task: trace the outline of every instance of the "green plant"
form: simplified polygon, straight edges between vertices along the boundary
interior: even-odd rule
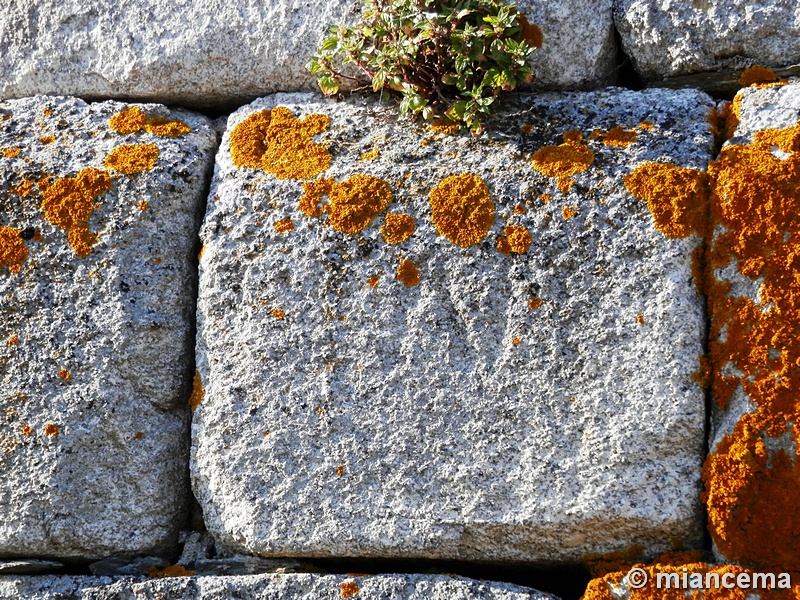
[[[427,120],[441,113],[451,120],[465,125],[475,134],[482,132],[481,117],[488,113],[501,92],[513,90],[521,82],[529,82],[534,78],[528,60],[541,42],[541,32],[511,5],[501,1],[487,0],[362,0],[364,5],[360,22],[354,28],[336,24],[329,29],[331,34],[310,59],[307,68],[318,77],[318,84],[325,96],[337,93],[343,80],[348,81],[356,88],[400,96],[399,111],[404,114],[419,115]]]

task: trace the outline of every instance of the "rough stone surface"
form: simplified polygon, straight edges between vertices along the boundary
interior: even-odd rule
[[[576,559],[639,545],[652,552],[701,543],[700,472],[704,449],[704,391],[691,379],[703,352],[704,306],[692,283],[691,256],[700,238],[668,239],[655,228],[646,204],[630,196],[621,178],[645,161],[663,160],[702,170],[710,160],[712,143],[707,116],[714,103],[701,92],[652,90],[640,93],[611,89],[599,92],[522,97],[479,138],[445,135],[397,121],[391,108],[323,101],[312,95],[274,95],[233,113],[219,153],[201,238],[197,363],[205,391],[193,418],[192,477],[209,531],[232,550],[269,556],[373,556],[516,560]],[[360,172],[386,181],[394,198],[387,212],[411,215],[417,229],[407,241],[391,246],[381,235],[382,215],[357,235],[339,232],[327,215],[312,219],[298,209],[303,182],[232,164],[230,133],[251,114],[278,106],[298,118],[318,113],[330,116],[330,129],[311,138],[332,153],[331,167],[319,175],[342,182]],[[438,234],[431,221],[430,191],[447,177],[466,172],[484,179],[496,209],[486,238],[464,249]],[[561,194],[557,180],[533,169],[532,153],[561,142],[568,130],[581,130],[595,161]],[[505,256],[495,246],[509,224],[527,227],[534,240],[526,254]],[[592,132],[621,126],[639,138],[626,148],[606,145]],[[408,287],[396,279],[399,264],[407,258],[419,269],[419,285]],[[298,155],[276,155],[276,164],[291,165]]]
[[[748,0],[700,0],[693,2],[674,2],[670,0],[614,0],[614,18],[623,48],[642,77],[648,81],[658,81],[667,77],[705,71],[725,71],[742,70],[754,64],[769,67],[785,67],[800,63],[800,5],[794,0],[768,0],[755,3]]]
[[[338,600],[347,597],[389,600],[558,600],[553,596],[515,585],[439,575],[381,575],[359,576],[303,574],[226,577],[185,577],[154,580],[89,577],[0,577],[0,597],[10,600],[226,600],[233,598],[244,600]]]
[[[791,85],[743,89],[736,98],[738,124],[715,166],[711,207],[714,233],[709,255],[711,275],[708,279],[711,315],[710,353],[712,372],[711,454],[706,465],[710,529],[719,561],[734,561],[755,568],[766,565],[795,572],[800,566],[797,537],[800,526],[800,511],[796,499],[800,491],[800,446],[797,434],[800,352],[797,342],[800,329],[797,298],[800,269],[797,259],[800,226],[797,217],[800,205],[800,80]]]
[[[3,41],[3,54],[0,60],[0,98],[29,96],[37,94],[66,94],[89,98],[135,99],[198,107],[241,104],[268,93],[315,89],[314,78],[304,69],[309,56],[327,35],[326,26],[358,18],[361,4],[358,0],[328,0],[264,2],[255,0],[180,2],[147,1],[128,4],[122,11],[116,3],[44,0],[9,0],[0,15],[0,37]],[[545,43],[533,62],[541,84],[550,87],[584,87],[609,82],[613,67],[614,47],[611,0],[596,0],[590,3],[572,0],[544,3],[525,0],[519,5],[537,21],[545,34]]]
[[[206,117],[149,104],[142,107],[149,118],[181,119],[192,131],[175,138],[143,132],[120,135],[110,128],[109,119],[127,106],[113,101],[89,105],[75,98],[39,97],[0,103],[0,460],[0,507],[14,518],[0,518],[0,556],[99,558],[113,554],[161,553],[175,546],[188,499],[186,474],[188,414],[186,405],[192,374],[196,238],[216,140]],[[152,169],[129,174],[104,166],[113,149],[126,146],[143,149],[155,163]]]

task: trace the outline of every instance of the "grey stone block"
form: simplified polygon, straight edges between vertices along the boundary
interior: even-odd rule
[[[193,419],[192,477],[209,532],[233,551],[271,556],[363,556],[517,560],[570,560],[640,545],[649,553],[670,549],[676,539],[689,546],[701,543],[700,471],[704,450],[704,393],[692,378],[704,349],[704,305],[692,282],[691,262],[700,238],[668,239],[655,228],[646,204],[628,194],[621,178],[643,162],[665,160],[702,170],[711,158],[712,142],[707,117],[714,102],[699,92],[654,90],[639,93],[609,89],[594,93],[519,97],[481,138],[438,133],[397,120],[390,107],[320,100],[312,95],[277,95],[256,101],[231,115],[218,159],[201,237],[197,362],[205,393]],[[305,190],[329,189],[326,206],[301,199]],[[414,219],[414,233],[402,242],[402,221]]]
[[[6,517],[0,520],[0,555],[81,558],[168,551],[175,545],[188,498],[186,473],[189,383],[192,375],[196,237],[216,140],[207,118],[154,105],[141,106],[144,130],[124,135],[113,130],[109,120],[127,106],[116,102],[90,104],[70,98],[38,97],[0,103],[0,413],[0,504]]]

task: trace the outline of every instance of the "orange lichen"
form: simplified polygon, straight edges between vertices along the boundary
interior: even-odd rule
[[[624,148],[636,142],[638,138],[638,134],[636,130],[625,130],[620,126],[616,126],[601,135],[602,143],[607,146],[614,147],[620,147]]]
[[[139,106],[131,106],[112,116],[109,121],[109,125],[113,131],[125,135],[137,133],[143,130],[158,136],[178,137],[192,130],[184,121],[176,120],[171,120],[159,117],[149,118]]]
[[[361,161],[370,161],[376,159],[379,155],[379,151],[377,147],[376,147],[362,154],[360,158]]]
[[[283,309],[277,308],[272,310],[271,311],[271,315],[277,320],[284,320],[285,316],[285,312]]]
[[[538,25],[530,23],[526,17],[526,16],[520,13],[519,16],[520,34],[523,40],[527,41],[530,46],[534,48],[541,48],[543,41],[543,35],[541,30]]]
[[[720,114],[720,118],[724,123],[724,136],[726,140],[731,138],[734,134],[737,127],[738,127],[742,101],[743,97],[741,92],[735,95],[732,101],[725,104]]]
[[[324,209],[320,205],[323,201],[323,196],[328,194],[332,188],[334,182],[333,178],[321,178],[303,184],[303,194],[298,203],[299,209],[308,216],[313,217],[318,217],[322,215]]]
[[[294,224],[291,218],[288,217],[283,219],[278,220],[274,225],[274,229],[277,233],[282,234],[286,234],[295,230]]]
[[[96,237],[88,231],[88,221],[95,207],[95,200],[102,194],[112,188],[112,181],[107,172],[92,168],[87,168],[80,171],[75,177],[58,179],[44,190],[41,206],[49,222],[68,232],[68,240],[78,257],[86,257],[91,251]]]
[[[340,596],[343,598],[349,598],[357,595],[361,592],[358,586],[354,581],[347,581],[340,584]]]
[[[440,118],[433,121],[430,126],[430,130],[446,135],[454,135],[459,131],[460,127],[459,123],[446,118]]]
[[[585,171],[590,167],[594,160],[594,153],[589,149],[579,143],[568,141],[556,146],[545,146],[533,154],[532,161],[534,168],[541,173],[550,177],[561,178],[569,177]]]
[[[574,184],[574,179],[567,177],[561,177],[557,179],[557,186],[559,189],[559,191],[565,194],[569,192],[572,188]]]
[[[138,209],[142,211],[147,210],[149,206],[149,202],[145,200],[141,200],[137,205]]]
[[[576,216],[577,213],[574,207],[570,206],[566,206],[562,208],[562,215],[565,221],[569,220]]]
[[[431,142],[432,141],[428,138],[423,138],[420,142],[420,146],[423,147],[427,147]]]
[[[512,345],[518,345],[523,341],[518,337],[513,337],[512,340]]]
[[[563,140],[566,143],[579,144],[583,139],[583,132],[580,130],[568,130],[562,134]]]
[[[45,118],[50,118],[48,117],[52,116],[52,110],[48,108],[46,108],[42,110],[42,113]]]
[[[29,180],[25,180],[18,185],[13,187],[9,188],[9,191],[16,194],[21,198],[25,198],[29,196],[32,190],[33,190],[34,182]]]
[[[546,205],[554,198],[551,194],[542,193],[540,197],[541,202]]]
[[[526,227],[517,225],[512,225],[504,228],[504,235],[498,238],[496,244],[497,249],[502,253],[507,256],[512,253],[519,254],[523,254],[527,252],[532,242],[532,237],[529,231]]]
[[[15,158],[19,156],[21,149],[17,147],[8,147],[2,149],[2,153],[5,158]]]
[[[136,432],[133,437],[133,439],[138,440],[143,439],[144,435],[144,433],[140,431],[141,432]]]
[[[104,162],[105,167],[128,175],[137,173],[143,171],[153,169],[160,154],[158,147],[152,144],[121,145],[113,149]]]
[[[196,370],[193,379],[193,384],[192,391],[188,400],[188,403],[192,411],[196,410],[204,398],[204,390],[200,374],[198,370]]]
[[[28,250],[21,236],[21,231],[10,227],[0,226],[0,268],[7,267],[11,273],[18,273],[28,256]]]
[[[520,131],[525,134],[530,133],[534,129],[532,125],[530,124],[526,124],[520,127]]]
[[[376,288],[378,285],[380,279],[380,275],[374,274],[368,278],[367,282],[372,288]]]
[[[72,376],[67,370],[62,368],[63,369],[60,369],[58,373],[58,377],[66,381],[71,380]]]
[[[49,423],[45,425],[44,432],[46,436],[57,436],[59,433],[59,428],[56,424]]]
[[[21,430],[22,434],[28,436],[26,435],[31,435],[33,430],[29,425],[22,425]]]
[[[528,306],[530,310],[535,310],[541,307],[543,303],[542,299],[537,298],[533,298],[528,301]]]
[[[692,169],[677,167],[673,165],[658,163],[644,163],[636,168],[632,174],[623,177],[624,185],[632,195],[646,202],[654,220],[656,228],[666,236],[672,238],[682,238],[694,233],[702,236],[705,232],[706,212],[707,177],[705,173]]]
[[[336,472],[337,476],[342,477],[344,473],[344,465],[339,465],[338,467],[337,465]]]
[[[341,232],[351,234],[357,234],[369,225],[372,221],[376,217],[392,203],[392,194],[389,185],[384,181],[371,175],[355,174],[343,182],[335,182],[329,187],[327,208],[330,223],[335,229]]]
[[[526,209],[523,205],[519,204],[516,204],[512,212],[516,215],[526,214]]]
[[[155,564],[149,571],[148,576],[152,578],[177,577],[187,577],[196,575],[196,572],[188,571],[183,565],[172,565],[160,570]]]
[[[429,200],[432,211],[432,221],[438,232],[453,243],[462,247],[466,247],[481,242],[486,236],[494,223],[495,217],[495,206],[491,199],[488,187],[481,178],[472,174],[467,173],[447,177],[430,191]]]
[[[639,314],[636,318],[638,324],[640,325],[644,325],[645,323],[644,315],[643,314]]]
[[[330,122],[326,115],[312,114],[301,120],[294,117],[286,107],[276,108],[253,113],[235,127],[230,136],[230,146],[231,158],[236,167],[260,168],[280,179],[309,179],[327,170],[330,166],[331,156],[326,148],[311,140],[312,136],[323,132],[328,129]]]
[[[748,86],[755,84],[770,83],[778,81],[778,75],[772,69],[756,65],[753,65],[742,72],[739,77],[738,80],[739,85]]]
[[[637,125],[637,129],[643,130],[647,130],[648,131],[653,129],[654,128],[654,124],[652,122],[648,121],[642,121],[638,127]]]
[[[18,345],[19,341],[19,339],[18,335],[14,334],[9,337],[9,338],[6,343],[7,346],[11,346]]]
[[[380,231],[386,243],[391,244],[398,244],[407,240],[415,232],[415,219],[409,215],[394,213],[386,213],[384,216],[384,225],[381,226]]]
[[[401,261],[397,270],[396,279],[402,283],[408,288],[418,285],[420,281],[420,272],[411,260],[406,258]]]
[[[589,584],[581,600],[613,600],[622,597],[618,589],[623,586],[625,599],[630,600],[747,600],[754,598],[777,600],[796,600],[800,591],[800,585],[791,586],[791,575],[772,573],[755,577],[753,572],[737,565],[712,566],[701,562],[682,564],[666,562],[657,562],[653,565],[635,564],[636,568],[643,570],[643,587],[624,584],[623,578],[629,572],[628,568],[593,579]]]
[[[47,145],[51,144],[55,142],[55,138],[52,134],[47,136],[43,136],[39,138],[38,138],[40,142]]]

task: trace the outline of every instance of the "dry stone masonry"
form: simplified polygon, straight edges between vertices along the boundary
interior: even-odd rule
[[[221,600],[225,599],[546,600],[796,600],[800,591],[800,461],[797,434],[800,387],[800,7],[796,1],[519,0],[529,41],[535,42],[533,87],[512,93],[478,137],[443,119],[420,123],[397,117],[395,106],[361,95],[324,99],[304,65],[334,24],[356,22],[360,0],[88,3],[74,0],[8,0],[0,12],[0,600]]]

